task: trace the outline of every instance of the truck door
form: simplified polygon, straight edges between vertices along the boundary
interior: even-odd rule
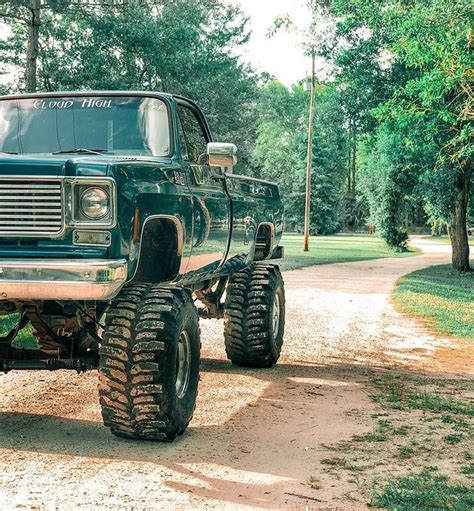
[[[230,207],[229,200],[224,188],[219,169],[212,169],[206,163],[207,144],[210,140],[210,135],[199,111],[190,103],[179,101],[178,106],[178,124],[181,153],[184,165],[189,167],[190,182],[189,187],[193,197],[193,235],[191,256],[186,272],[202,269],[204,271],[212,271],[217,268],[226,256],[228,240],[230,232],[229,213]]]
[[[264,218],[266,213],[264,204],[262,204],[254,189],[249,187],[247,179],[241,176],[235,176],[231,174],[227,174],[227,188],[232,200],[233,219],[232,238],[228,255],[228,259],[232,257],[241,256],[244,260],[254,249],[258,218]]]

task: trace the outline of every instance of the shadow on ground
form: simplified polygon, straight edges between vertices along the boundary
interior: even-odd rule
[[[369,412],[376,408],[367,395],[367,384],[371,379],[390,376],[395,370],[386,366],[369,366],[347,363],[323,365],[303,361],[279,365],[269,370],[257,370],[237,368],[226,361],[215,359],[204,359],[201,366],[204,377],[211,380],[221,373],[242,375],[260,380],[265,383],[264,389],[254,402],[250,402],[231,415],[224,423],[193,426],[173,444],[144,442],[115,438],[97,421],[61,417],[52,399],[50,414],[42,415],[10,411],[0,413],[0,448],[31,452],[83,457],[103,460],[148,463],[183,476],[182,480],[173,476],[166,478],[165,485],[179,492],[189,492],[195,496],[223,502],[244,504],[262,507],[274,507],[276,496],[280,502],[283,495],[295,495],[295,481],[303,480],[322,467],[318,464],[325,451],[321,445],[339,441],[355,433],[367,431],[368,424],[362,417],[359,423],[346,415],[353,402],[354,407]],[[407,370],[400,373],[411,379],[433,379],[436,375],[415,370]],[[319,500],[307,487],[299,490],[309,502]],[[217,478],[215,470],[209,473],[208,465],[219,466]],[[456,375],[442,374],[443,378],[457,379]],[[260,476],[257,481],[251,482],[254,473]]]

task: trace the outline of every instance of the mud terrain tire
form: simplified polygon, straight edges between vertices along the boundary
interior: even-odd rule
[[[256,263],[232,275],[227,286],[224,313],[224,334],[227,357],[236,365],[247,367],[272,367],[279,358],[283,341],[285,316],[285,297],[283,280],[278,266],[267,263]]]
[[[107,314],[103,344],[100,349],[99,393],[104,423],[116,436],[153,440],[171,441],[178,435],[182,434],[192,418],[195,406],[199,376],[200,334],[198,316],[189,291],[183,289],[159,287],[155,285],[135,284],[125,288],[114,300]]]

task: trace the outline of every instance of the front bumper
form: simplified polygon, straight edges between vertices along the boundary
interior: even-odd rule
[[[92,259],[53,259],[49,260],[45,259],[5,259],[0,261],[0,300],[15,301],[44,300],[84,300],[88,301],[107,300],[114,297],[125,283],[127,276],[127,264],[124,259],[114,260]]]

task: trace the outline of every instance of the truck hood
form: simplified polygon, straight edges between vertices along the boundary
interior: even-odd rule
[[[47,154],[43,154],[27,155],[29,154],[15,155],[6,154],[0,152],[0,176],[41,176],[60,177],[64,176],[71,177],[82,176],[89,177],[93,176],[102,177],[113,173],[113,166],[119,163],[151,163],[159,167],[168,165],[173,161],[169,158],[146,156],[133,156],[106,154],[102,155],[96,154],[82,154],[78,155],[66,154],[57,155]]]
[[[71,177],[82,176],[106,176],[109,164],[118,160],[109,155],[82,155],[78,156],[69,154],[54,155],[48,154],[22,155],[0,154],[0,176],[51,176],[58,177],[67,176]]]

